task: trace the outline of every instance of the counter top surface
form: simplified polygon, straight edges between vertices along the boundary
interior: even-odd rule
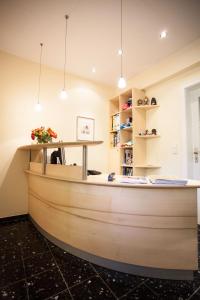
[[[188,182],[186,185],[162,184],[152,184],[148,179],[148,183],[146,184],[121,183],[121,180],[125,177],[118,175],[116,176],[114,181],[110,182],[108,182],[107,177],[108,179],[108,174],[95,175],[91,175],[85,180],[72,179],[68,178],[59,177],[55,176],[43,175],[39,173],[28,170],[24,171],[28,174],[30,174],[46,178],[50,178],[52,179],[71,182],[78,183],[93,185],[112,186],[134,188],[173,188],[200,188],[200,180],[188,180]]]
[[[18,150],[41,150],[44,148],[53,148],[70,147],[74,147],[87,146],[91,146],[101,144],[104,142],[102,141],[75,141],[73,142],[58,142],[38,144],[34,144],[26,145],[18,147]]]

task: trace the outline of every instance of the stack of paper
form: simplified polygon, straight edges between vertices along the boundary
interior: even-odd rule
[[[155,179],[150,178],[150,182],[153,184],[161,184],[166,185],[164,184],[171,185],[186,185],[188,181],[185,179],[175,179],[159,178],[153,178]]]
[[[120,183],[124,183],[135,184],[147,184],[149,183],[147,178],[145,177],[123,177],[120,179]]]

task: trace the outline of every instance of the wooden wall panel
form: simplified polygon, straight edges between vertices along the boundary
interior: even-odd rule
[[[186,270],[192,270],[197,268],[196,195],[196,189],[156,189],[128,188],[105,186],[91,185],[55,180],[29,174],[29,212],[33,219],[46,231],[61,241],[79,249],[101,257],[131,264],[149,267]]]

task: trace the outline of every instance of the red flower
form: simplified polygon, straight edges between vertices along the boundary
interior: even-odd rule
[[[36,139],[35,138],[35,135],[32,131],[31,136],[32,140]]]
[[[50,128],[48,128],[47,131],[51,137],[56,138],[57,138],[57,133],[55,132]]]

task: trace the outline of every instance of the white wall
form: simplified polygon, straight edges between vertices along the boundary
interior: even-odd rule
[[[28,153],[17,151],[18,146],[32,143],[31,142],[30,134],[32,129],[42,125],[52,127],[58,134],[58,139],[66,141],[74,141],[76,138],[76,119],[77,115],[92,117],[95,119],[95,139],[104,141],[104,144],[89,149],[89,168],[96,169],[103,172],[107,171],[108,161],[107,149],[108,145],[108,136],[107,132],[108,124],[108,103],[106,100],[110,97],[111,93],[109,88],[95,84],[89,81],[70,75],[70,81],[69,98],[65,101],[59,100],[59,92],[62,87],[63,79],[63,72],[45,67],[42,68],[41,88],[41,102],[44,110],[40,113],[35,112],[34,107],[36,103],[37,90],[38,86],[38,65],[29,61],[24,60],[0,51],[0,153],[1,157],[0,162],[0,217],[3,217],[27,213],[27,200],[26,179],[23,170],[27,167]],[[66,155],[67,163],[75,162],[80,164],[81,160],[81,149],[71,150],[67,150]]]
[[[146,89],[146,94],[151,98],[156,97],[160,106],[161,107],[156,110],[149,112],[147,118],[147,127],[151,129],[156,128],[162,137],[156,141],[148,141],[148,161],[151,162],[160,164],[163,168],[154,171],[154,174],[159,174],[182,177],[188,177],[187,170],[187,142],[186,135],[187,137],[186,118],[186,103],[185,88],[194,84],[200,82],[200,67],[196,67],[191,70],[185,72],[181,75],[179,75],[172,79],[164,81],[163,82]]]

